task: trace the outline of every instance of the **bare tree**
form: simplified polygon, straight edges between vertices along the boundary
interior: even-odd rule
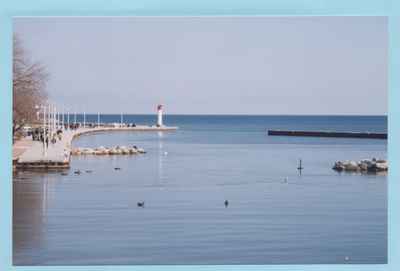
[[[13,135],[20,130],[23,126],[36,120],[36,114],[37,110],[35,106],[43,103],[47,98],[47,94],[45,88],[48,77],[48,75],[43,65],[38,62],[31,61],[23,47],[18,36],[14,35],[13,40]]]

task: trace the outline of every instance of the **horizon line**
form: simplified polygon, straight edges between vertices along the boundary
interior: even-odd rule
[[[192,113],[164,113],[164,116],[168,115],[171,116],[328,116],[326,117],[333,116],[343,116],[364,117],[362,116],[368,117],[379,116],[386,117],[389,115],[387,114],[239,114],[235,113],[225,114],[227,113],[222,114],[214,113],[196,113],[198,114]],[[104,115],[116,115],[120,116],[121,114],[124,115],[157,115],[157,112],[151,113],[122,113],[124,112],[116,113],[103,113],[99,112],[95,113],[91,112],[91,113],[76,112],[76,114],[97,115],[99,114]],[[71,115],[75,114],[70,112],[70,116]]]

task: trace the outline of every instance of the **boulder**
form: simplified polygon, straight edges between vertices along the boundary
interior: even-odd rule
[[[129,149],[125,146],[123,146],[120,148],[121,154],[130,154],[130,153]]]
[[[367,171],[369,164],[365,162],[360,162],[359,161],[358,166],[361,171]]]
[[[93,154],[94,152],[94,150],[90,148],[83,148],[82,147],[81,152],[83,155]]]
[[[339,171],[343,171],[345,168],[342,162],[341,161],[337,161],[337,163],[336,161],[333,167],[334,170]]]
[[[387,171],[388,169],[388,165],[385,161],[384,163],[376,163],[372,164],[369,168],[368,166],[368,172],[380,172]]]
[[[105,147],[101,146],[100,147],[95,149],[95,154],[98,155],[104,155],[108,154],[108,151]]]
[[[129,153],[132,154],[138,154],[138,153],[137,149],[133,148],[129,148]]]
[[[354,161],[348,161],[350,162],[346,162],[345,161],[344,166],[345,171],[358,171],[359,169],[358,164]]]
[[[78,148],[74,149],[72,149],[71,154],[74,155],[80,155],[81,153],[80,149]]]

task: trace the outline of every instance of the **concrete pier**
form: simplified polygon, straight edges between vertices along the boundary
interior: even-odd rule
[[[65,130],[62,135],[62,139],[53,144],[49,142],[47,154],[44,153],[43,143],[39,141],[31,141],[27,148],[17,156],[13,157],[15,160],[15,166],[19,169],[56,169],[69,168],[71,153],[71,145],[74,138],[84,134],[104,132],[133,131],[173,131],[179,129],[176,127],[160,126],[162,127],[140,125],[133,127],[128,127],[124,126],[118,127],[105,127],[103,126],[91,128],[79,128],[75,130]]]
[[[387,133],[381,133],[359,132],[344,132],[322,131],[295,131],[275,130],[268,130],[268,135],[275,136],[287,136],[310,137],[317,137],[350,138],[359,138],[380,139],[387,139]]]

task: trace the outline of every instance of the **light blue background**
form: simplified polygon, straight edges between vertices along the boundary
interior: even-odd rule
[[[152,0],[116,0],[112,1],[100,0],[79,1],[75,0],[64,1],[38,0],[3,0],[0,4],[0,120],[1,127],[0,138],[0,227],[0,270],[155,270],[308,270],[398,270],[400,266],[399,235],[400,229],[400,218],[399,213],[400,203],[399,166],[398,168],[400,144],[395,141],[400,138],[400,89],[400,52],[400,18],[398,17],[400,9],[400,1],[378,0],[282,0],[267,1],[257,0],[206,0],[192,1],[176,0],[172,1]],[[11,136],[12,110],[12,53],[12,16],[70,16],[72,15],[93,16],[121,16],[144,15],[178,16],[199,15],[333,15],[380,15],[389,16],[389,54],[390,58],[389,71],[389,126],[388,155],[391,167],[389,174],[388,190],[389,200],[389,263],[385,265],[284,265],[262,266],[122,266],[42,267],[12,267],[12,207],[11,148],[12,140]]]

